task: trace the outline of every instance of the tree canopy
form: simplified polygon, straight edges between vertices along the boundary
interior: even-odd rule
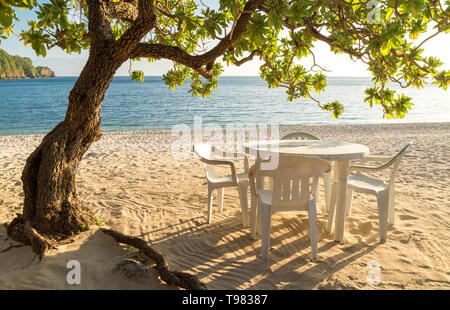
[[[385,118],[402,118],[412,106],[412,99],[389,88],[388,83],[395,83],[405,88],[410,86],[420,88],[430,80],[445,90],[450,83],[450,71],[438,69],[444,64],[437,58],[423,56],[425,42],[441,33],[448,33],[450,29],[450,1],[416,0],[263,0],[220,0],[217,9],[210,8],[201,0],[105,0],[97,1],[107,15],[109,23],[106,27],[115,41],[125,40],[130,32],[138,25],[137,21],[145,12],[155,19],[151,28],[131,54],[134,60],[145,59],[151,62],[162,58],[172,60],[175,65],[162,77],[171,90],[189,81],[191,93],[195,96],[209,96],[216,86],[223,69],[218,60],[223,60],[226,64],[239,66],[255,58],[261,59],[260,75],[271,88],[286,87],[287,99],[311,98],[323,109],[332,112],[337,119],[343,111],[343,105],[337,101],[324,103],[314,98],[314,94],[323,91],[327,85],[326,72],[314,54],[314,44],[319,41],[327,43],[333,52],[339,54],[346,53],[352,60],[364,62],[372,73],[374,85],[366,90],[366,102],[372,107],[375,103],[383,106]],[[0,38],[11,35],[16,17],[15,8],[35,9],[37,18],[28,21],[28,28],[18,34],[25,45],[31,45],[37,55],[46,56],[47,50],[57,46],[68,53],[78,53],[82,50],[92,48],[92,42],[96,35],[89,26],[89,16],[91,8],[89,0],[51,0],[41,4],[35,0],[0,0]],[[142,82],[144,73],[140,71],[130,71],[132,78]],[[313,67],[302,65],[308,56],[313,58]],[[420,34],[431,33],[428,37],[419,40]],[[143,2],[152,2],[147,7]]]

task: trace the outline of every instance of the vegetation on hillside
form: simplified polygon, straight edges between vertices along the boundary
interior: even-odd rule
[[[31,59],[27,57],[14,56],[1,49],[0,50],[0,79],[11,78],[29,78],[44,77],[51,76],[53,72],[49,68],[45,67],[41,67],[35,68],[32,63]],[[45,71],[45,74],[40,74]]]

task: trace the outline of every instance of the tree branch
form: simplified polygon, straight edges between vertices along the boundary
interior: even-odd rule
[[[158,59],[162,58],[171,60],[193,69],[203,76],[208,79],[212,78],[212,71],[207,69],[208,60],[209,58],[203,55],[199,55],[195,56],[191,55],[179,47],[161,44],[139,43],[131,53],[130,58],[144,57],[148,57]],[[212,63],[216,59],[219,55],[212,59]]]
[[[254,56],[257,55],[261,56],[262,54],[263,53],[259,50],[253,50],[249,55],[239,60],[237,59],[233,56],[233,60],[232,60],[234,65],[239,66],[240,66],[245,63],[249,61],[253,60]]]
[[[129,58],[135,58],[129,56],[130,53],[147,33],[155,26],[156,16],[153,10],[153,0],[138,0],[138,16],[131,26],[127,29],[117,41],[113,50],[112,57],[116,57],[125,60]]]
[[[305,22],[306,28],[309,33],[315,38],[328,44],[333,47],[334,40],[333,39],[322,34],[316,29],[308,22]],[[345,52],[350,55],[358,58],[362,58],[364,54],[365,53],[358,53],[348,48],[340,46],[337,46],[338,48],[343,50]]]
[[[153,43],[141,43],[137,44],[134,50],[130,54],[130,58],[147,57],[158,59],[165,58],[177,62],[193,69],[206,78],[209,79],[213,77],[212,69],[212,65],[218,57],[224,54],[246,30],[246,27],[252,15],[258,8],[262,6],[262,0],[249,0],[246,4],[242,13],[235,24],[233,30],[218,43],[215,47],[201,55],[191,55],[189,54],[179,47]]]

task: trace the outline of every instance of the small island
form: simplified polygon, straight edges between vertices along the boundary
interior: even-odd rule
[[[15,79],[38,78],[46,78],[55,77],[55,73],[49,68],[40,66],[34,67],[30,58],[26,57],[14,56],[1,49],[0,50],[0,79]]]

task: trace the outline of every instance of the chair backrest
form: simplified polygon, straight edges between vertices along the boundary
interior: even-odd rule
[[[393,168],[390,179],[390,184],[394,185],[395,175],[399,168],[401,160],[405,154],[407,149],[412,145],[412,142],[410,142],[401,150],[390,160],[385,164],[386,166],[393,165]]]
[[[194,145],[194,152],[202,159],[212,159],[213,153],[213,146],[209,145],[211,144],[201,143],[199,143]]]
[[[361,171],[367,171],[371,172],[380,171],[388,168],[392,166],[392,169],[389,182],[389,186],[392,188],[394,185],[395,177],[400,165],[401,160],[405,154],[407,150],[412,144],[412,142],[409,142],[406,146],[401,149],[398,153],[382,165],[375,167],[368,167],[365,170],[363,165]],[[365,159],[362,159],[361,163],[363,163]]]
[[[294,156],[280,156],[279,163],[277,168],[273,170],[262,170],[260,162],[255,164],[250,170],[250,181],[252,189],[256,195],[256,191],[264,188],[255,189],[255,184],[254,179],[267,177],[271,179],[273,184],[272,197],[272,207],[279,211],[295,210],[298,209],[302,210],[308,207],[309,202],[315,195],[317,189],[318,179],[326,171],[330,171],[330,164],[326,161],[310,157]]]
[[[199,156],[202,163],[204,159],[210,160],[213,159],[214,152],[214,148],[212,145],[204,143],[199,143],[194,145],[194,152]],[[203,162],[207,178],[217,176],[217,173],[214,165],[210,165]]]
[[[281,140],[320,140],[319,138],[311,134],[304,132],[296,132],[289,134],[281,138]]]

